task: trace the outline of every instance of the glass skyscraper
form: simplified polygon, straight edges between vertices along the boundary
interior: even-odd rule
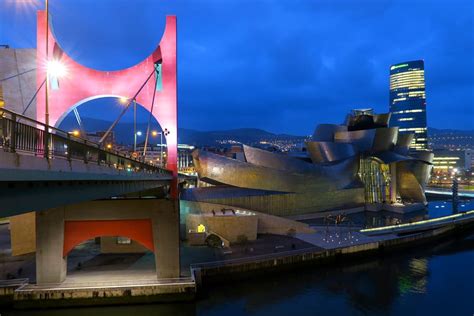
[[[390,126],[398,126],[401,133],[414,133],[414,138],[409,148],[414,151],[421,151],[428,150],[427,122],[426,115],[426,99],[425,92],[424,63],[423,59],[396,64],[390,67],[390,111],[391,113]]]

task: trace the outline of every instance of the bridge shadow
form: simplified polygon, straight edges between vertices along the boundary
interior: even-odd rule
[[[102,253],[100,245],[93,240],[89,240],[75,247],[68,256],[68,261],[67,274],[65,283],[78,283],[101,282],[124,280],[129,281],[152,280],[156,279],[155,259],[153,253],[149,251],[138,253]]]

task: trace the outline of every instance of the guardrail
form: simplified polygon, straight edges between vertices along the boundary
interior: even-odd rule
[[[99,165],[107,165],[114,168],[134,172],[143,172],[167,174],[173,174],[169,170],[145,163],[139,160],[125,154],[103,148],[100,144],[72,135],[67,132],[51,126],[46,126],[45,124],[9,110],[4,109],[0,109],[0,147],[5,151],[37,156],[43,157],[46,159],[55,159],[80,160],[86,163],[95,163]]]
[[[468,220],[474,218],[474,209],[469,211],[461,212],[456,214],[424,220],[415,222],[395,225],[385,226],[375,228],[361,229],[360,232],[370,236],[371,235],[377,235],[393,233],[405,233],[408,231],[415,231],[420,228],[424,228],[427,226],[435,228],[436,227],[459,222],[467,219]]]

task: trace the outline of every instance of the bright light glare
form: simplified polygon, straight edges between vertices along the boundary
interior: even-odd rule
[[[152,131],[152,136],[154,137],[158,135],[158,132],[156,131]]]
[[[120,96],[119,101],[121,104],[126,104],[127,103],[129,99],[125,97],[121,97]]]
[[[64,64],[57,60],[50,60],[47,65],[47,69],[48,75],[52,76],[53,77],[60,78],[65,76],[67,72]]]
[[[142,132],[140,131],[138,131],[136,132],[137,136],[142,136]]]
[[[80,134],[81,133],[77,130],[73,130],[71,133],[74,135],[72,136],[79,136]]]

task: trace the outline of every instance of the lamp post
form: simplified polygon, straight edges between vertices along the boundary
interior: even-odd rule
[[[45,132],[49,132],[49,85],[49,75],[47,71],[46,76],[45,98],[45,123],[46,127],[48,130]],[[46,22],[46,48],[45,52],[46,56],[46,63],[48,66],[49,60],[49,8],[49,1],[45,0]]]
[[[133,107],[134,123],[134,152],[136,152],[137,137],[136,122],[136,101],[134,98],[133,103],[134,103]]]
[[[165,128],[164,130],[160,132],[154,131],[151,133],[153,137],[156,137],[159,133],[160,137],[160,167],[163,167],[163,134],[166,136],[170,133],[168,129]]]

